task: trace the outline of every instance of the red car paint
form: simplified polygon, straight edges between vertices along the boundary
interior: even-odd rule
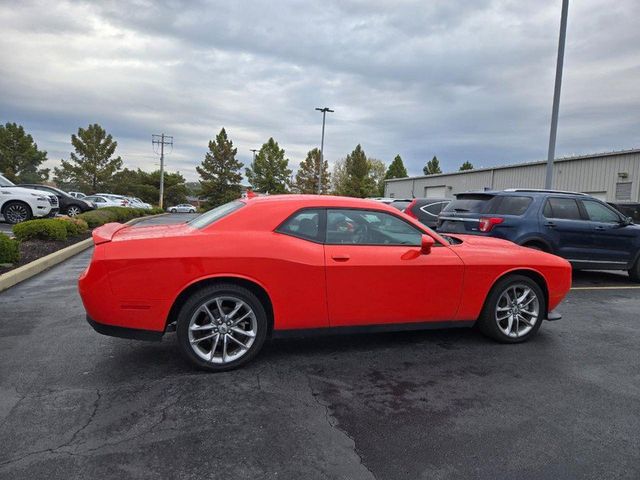
[[[556,308],[571,287],[571,266],[564,259],[497,239],[477,236],[451,235],[463,242],[452,244],[414,219],[382,203],[359,199],[325,196],[285,195],[259,197],[243,200],[245,206],[201,230],[186,224],[132,228],[110,223],[93,231],[95,247],[91,263],[79,279],[79,289],[88,316],[99,324],[160,332],[165,330],[172,307],[184,290],[206,279],[223,278],[245,279],[261,287],[269,297],[273,310],[273,330],[282,330],[420,322],[473,321],[477,319],[492,285],[505,274],[515,271],[527,271],[543,280],[548,297],[548,311]],[[402,219],[433,238],[436,244],[429,254],[421,254],[418,246],[326,245],[276,232],[277,227],[299,209],[321,207],[363,209],[386,212]]]

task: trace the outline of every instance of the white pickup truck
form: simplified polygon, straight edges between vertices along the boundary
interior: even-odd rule
[[[13,224],[39,217],[54,216],[58,211],[59,207],[57,197],[46,193],[42,191],[15,186],[11,181],[0,175],[0,214],[3,215],[6,222]]]

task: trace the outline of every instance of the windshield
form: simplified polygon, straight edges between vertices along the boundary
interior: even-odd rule
[[[16,186],[13,183],[1,175],[0,176],[0,187],[7,187]]]
[[[203,214],[188,222],[188,224],[195,228],[201,229],[234,212],[245,205],[243,201],[233,201],[210,210]]]

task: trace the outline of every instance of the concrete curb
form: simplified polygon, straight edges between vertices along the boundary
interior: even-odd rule
[[[20,267],[0,275],[0,292],[5,290],[42,272],[76,255],[89,248],[93,245],[93,239],[89,238],[40,258]],[[133,225],[141,221],[161,216],[167,215],[167,213],[135,218],[125,223],[128,225]]]

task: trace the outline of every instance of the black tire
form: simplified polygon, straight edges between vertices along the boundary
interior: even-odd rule
[[[266,311],[260,300],[250,291],[238,285],[227,283],[222,283],[216,285],[204,287],[193,293],[183,305],[178,313],[176,330],[179,347],[184,357],[193,365],[200,369],[215,372],[228,371],[242,366],[251,361],[261,350],[267,337],[268,327],[268,321]],[[190,341],[190,323],[192,318],[205,302],[212,301],[217,297],[228,296],[236,298],[242,301],[252,310],[256,329],[255,336],[253,342],[243,355],[235,360],[224,363],[213,363],[202,358],[195,350]]]
[[[66,215],[70,217],[74,217],[81,213],[82,213],[82,208],[78,205],[74,204],[68,206],[65,211]]]
[[[635,282],[640,282],[640,258],[638,258],[632,268],[628,270],[628,273],[631,280]]]
[[[15,224],[20,223],[24,221],[31,220],[33,217],[32,211],[29,205],[23,202],[19,201],[10,201],[5,204],[2,212],[5,217],[5,221],[10,224]]]
[[[501,343],[520,343],[528,340],[537,333],[546,315],[546,300],[543,292],[539,285],[529,277],[521,275],[513,274],[498,280],[489,293],[480,316],[477,322],[477,326],[483,334]],[[502,329],[497,319],[497,313],[498,303],[505,292],[515,286],[525,286],[531,289],[533,295],[535,295],[538,303],[538,317],[530,330],[520,336],[509,336]],[[525,330],[527,325],[523,323]]]
[[[170,213],[177,213],[177,210],[175,209],[170,209]]]

